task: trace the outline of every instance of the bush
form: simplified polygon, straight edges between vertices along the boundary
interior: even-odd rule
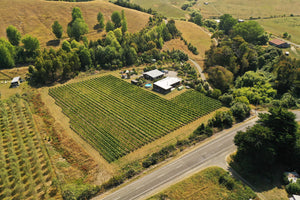
[[[295,183],[291,183],[286,186],[286,191],[290,194],[300,194],[300,186],[299,182]]]
[[[230,176],[227,172],[226,174],[225,174],[221,176],[220,175],[219,182],[219,183],[224,185],[228,190],[233,190],[235,185],[234,179],[231,177]]]
[[[110,189],[119,185],[123,183],[124,181],[124,177],[122,176],[115,176],[111,178],[107,181],[107,182],[102,185],[102,187],[106,190]]]

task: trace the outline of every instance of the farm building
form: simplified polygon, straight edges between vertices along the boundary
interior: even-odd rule
[[[140,82],[137,80],[131,80],[131,83],[135,85],[136,85]]]
[[[11,87],[16,87],[20,85],[21,78],[19,77],[14,77],[12,81],[11,82]]]
[[[180,84],[181,80],[180,78],[172,77],[168,77],[166,78],[161,80],[154,83],[153,86],[153,90],[154,90],[161,93],[165,94],[171,91],[172,88]]]
[[[276,47],[281,48],[286,48],[290,47],[290,44],[286,42],[279,39],[274,39],[270,41],[269,40],[269,44]]]
[[[153,70],[143,73],[144,78],[146,79],[153,80],[158,79],[164,76],[164,73],[156,69],[154,70]]]

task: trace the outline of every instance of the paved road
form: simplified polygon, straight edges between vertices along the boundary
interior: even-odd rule
[[[102,199],[107,200],[129,200],[140,199],[144,198],[149,195],[158,190],[169,183],[174,181],[174,179],[179,179],[185,177],[186,175],[196,171],[204,167],[216,164],[213,162],[215,161],[217,165],[218,159],[224,161],[225,156],[234,150],[235,148],[233,141],[233,139],[237,131],[244,130],[249,126],[252,126],[255,122],[257,118],[256,118],[229,130],[222,131],[217,138],[208,142],[204,145],[185,155],[173,162],[164,166],[145,176],[137,180],[107,196]],[[101,199],[101,197],[97,197],[93,199]]]
[[[198,63],[191,59],[189,59],[195,66],[200,74],[202,79],[202,80],[206,80],[206,78],[204,74],[202,69]]]
[[[210,141],[170,163],[137,180],[106,196],[99,196],[94,198],[94,200],[102,199],[105,200],[131,200],[142,199],[148,197],[153,194],[159,191],[163,188],[177,181],[182,179],[188,175],[198,171],[208,166],[217,165],[226,168],[225,156],[233,152],[236,148],[233,142],[234,137],[237,131],[245,130],[246,128],[255,124],[257,117],[256,118],[247,121],[241,124],[239,124],[229,130],[225,130],[217,134],[216,138]],[[296,116],[298,121],[300,120],[300,111],[295,111]]]

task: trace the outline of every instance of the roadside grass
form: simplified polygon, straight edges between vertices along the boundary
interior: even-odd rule
[[[282,15],[291,15],[289,14],[299,15],[300,13],[299,6],[300,8],[300,1],[296,0],[283,1],[281,0],[253,0],[249,1],[239,0],[217,0],[209,1],[208,5],[204,5],[204,2],[207,2],[207,0],[199,0],[196,8],[200,9],[203,16],[207,18],[214,16],[219,16],[226,13],[230,14],[237,18],[248,19],[251,17],[266,17]]]
[[[204,199],[208,200],[221,199],[249,199],[255,196],[255,194],[249,187],[245,186],[240,182],[233,179],[234,186],[232,190],[228,189],[224,183],[220,184],[220,178],[227,172],[223,169],[218,167],[209,167],[195,174],[190,177],[185,179],[182,181],[171,186],[158,194],[157,194],[147,199],[150,200],[156,200],[165,195],[166,199],[178,200],[181,199],[189,200],[196,199]]]
[[[181,5],[185,3],[185,0],[154,0],[150,1],[146,0],[134,0],[131,2],[139,5],[144,8],[148,9],[150,8],[167,17],[176,18],[185,18],[185,14],[188,12],[186,12],[181,9]]]
[[[283,17],[279,18],[265,19],[260,19],[256,21],[260,24],[261,24],[266,31],[270,32],[275,35],[278,36],[282,37],[282,34],[285,32],[289,33],[291,36],[291,37],[290,41],[295,43],[300,44],[300,17]]]
[[[29,34],[38,38],[42,47],[47,47],[47,42],[50,42],[56,39],[53,33],[51,27],[54,21],[58,20],[63,27],[64,32],[62,41],[68,37],[66,32],[67,28],[67,24],[71,21],[71,14],[73,7],[80,7],[84,18],[89,28],[89,32],[87,36],[89,40],[95,40],[100,38],[104,33],[93,29],[97,22],[97,14],[100,10],[105,17],[105,21],[109,20],[113,11],[120,11],[124,9],[127,20],[129,32],[136,32],[142,29],[148,21],[150,15],[148,14],[131,9],[124,8],[101,0],[86,2],[75,3],[71,2],[36,0],[1,0],[0,13],[1,22],[0,31],[0,37],[6,37],[6,29],[9,25],[13,25],[20,31],[22,35]]]

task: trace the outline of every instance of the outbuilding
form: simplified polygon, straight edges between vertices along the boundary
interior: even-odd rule
[[[286,42],[279,39],[274,39],[270,41],[269,40],[269,44],[276,47],[281,48],[289,48],[290,46],[290,44]]]
[[[20,85],[21,77],[14,77],[12,81],[11,82],[11,87],[16,87]]]
[[[181,80],[180,78],[174,77],[168,77],[166,78],[161,80],[154,83],[153,86],[153,90],[154,90],[161,93],[165,94],[170,92],[172,88],[178,86],[180,84]]]
[[[144,78],[149,80],[153,80],[161,78],[164,76],[164,73],[156,69],[154,70],[153,70],[143,73]]]

